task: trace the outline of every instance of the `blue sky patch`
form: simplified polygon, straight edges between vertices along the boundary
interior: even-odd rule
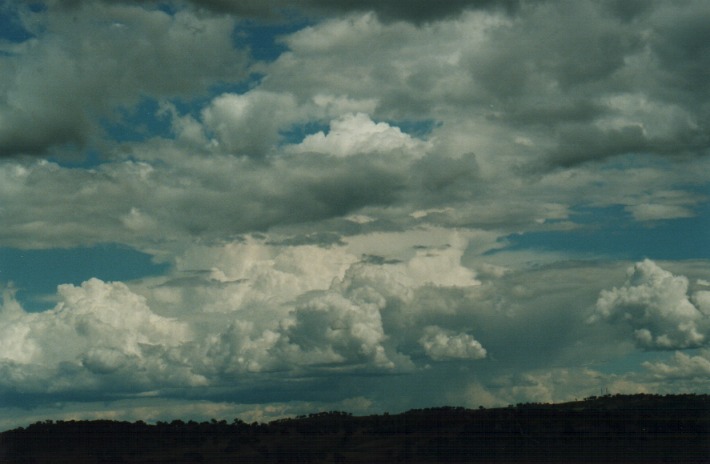
[[[171,134],[171,119],[169,114],[159,114],[159,104],[157,100],[148,98],[144,98],[136,105],[130,108],[121,108],[116,110],[114,119],[103,119],[102,125],[107,135],[113,140],[120,142],[128,142],[145,140],[157,136],[169,137]]]
[[[401,131],[420,139],[427,139],[433,130],[441,125],[441,123],[432,119],[424,119],[422,120],[390,120],[386,122],[392,126],[399,127]]]
[[[4,11],[0,8],[0,39],[16,43],[24,42],[33,36],[23,25],[19,15],[16,11]]]
[[[0,248],[0,282],[6,285],[11,282],[17,290],[17,298],[27,311],[39,311],[52,308],[53,303],[45,301],[46,297],[55,294],[57,285],[68,283],[78,285],[93,277],[106,281],[125,281],[163,273],[168,269],[168,265],[155,263],[149,255],[127,247],[112,244],[64,249],[30,250],[23,250],[11,248]]]
[[[292,22],[277,22],[269,24],[251,20],[245,20],[239,23],[234,33],[234,42],[239,48],[245,44],[249,47],[253,58],[260,61],[274,61],[284,52],[288,50],[286,45],[279,38],[299,30],[306,26],[310,23],[303,19]]]
[[[330,129],[329,125],[318,121],[310,121],[303,124],[294,124],[286,130],[279,132],[285,144],[296,144],[302,142],[306,136],[320,132],[327,134],[329,133]]]
[[[95,149],[88,149],[82,152],[81,152],[79,156],[73,156],[69,158],[64,156],[52,156],[48,157],[48,161],[55,163],[64,168],[71,169],[91,169],[101,165],[104,161],[99,151]]]
[[[510,244],[504,251],[532,249],[550,251],[562,251],[607,256],[618,259],[636,260],[645,258],[662,260],[681,259],[697,259],[710,258],[710,241],[707,234],[710,229],[710,205],[705,204],[698,208],[696,217],[674,219],[644,223],[636,221],[620,206],[604,208],[578,208],[571,220],[581,226],[575,230],[531,232],[510,235],[505,238]]]

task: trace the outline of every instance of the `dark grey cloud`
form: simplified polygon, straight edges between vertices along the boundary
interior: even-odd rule
[[[342,0],[338,1],[318,0],[310,0],[310,5],[315,8],[334,11],[365,11],[370,10],[375,11],[382,19],[402,19],[417,22],[425,22],[454,16],[466,9],[501,9],[507,11],[512,11],[520,5],[520,0],[452,0],[444,2],[434,2],[426,0],[399,0],[387,1],[367,0],[363,1],[357,0]]]
[[[548,366],[568,366],[584,351],[585,362],[600,362],[616,355],[621,348],[615,338],[623,329],[588,325],[585,321],[590,315],[600,288],[579,284],[574,291],[574,304],[569,298],[574,283],[611,281],[606,275],[618,275],[618,264],[580,263],[558,263],[509,273],[496,279],[484,280],[480,287],[458,288],[425,287],[418,289],[410,305],[391,308],[383,312],[384,330],[404,346],[410,346],[420,334],[412,328],[437,325],[450,330],[471,332],[489,353],[489,360],[475,367],[480,370],[490,363],[533,369]],[[583,347],[576,343],[581,339],[587,341]],[[596,353],[592,346],[598,346]],[[532,353],[528,347],[535,347]]]
[[[654,0],[603,0],[602,2],[608,9],[611,14],[625,22],[630,22],[651,11],[657,2]]]
[[[476,83],[482,86],[491,105],[489,118],[513,129],[545,134],[558,146],[545,157],[550,167],[569,167],[586,161],[607,159],[617,155],[642,152],[670,156],[702,155],[710,134],[709,78],[710,60],[708,29],[704,26],[710,19],[710,8],[703,2],[690,2],[682,9],[663,2],[611,2],[545,3],[522,11],[513,26],[492,30],[488,47],[467,56],[465,61]],[[661,114],[666,114],[666,121],[658,122]]]
[[[710,20],[710,6],[706,3],[692,5],[689,9],[679,9],[668,11],[660,9],[650,44],[655,56],[659,59],[659,64],[664,74],[657,90],[660,94],[676,100],[682,99],[683,103],[704,109],[706,118],[708,109],[706,101],[710,91],[710,82],[708,69],[710,69],[710,32],[706,26]]]
[[[7,222],[0,235],[10,243],[31,231],[37,233],[53,247],[83,242],[94,243],[111,236],[111,241],[132,242],[137,232],[145,238],[162,233],[196,236],[212,239],[297,224],[305,224],[344,216],[365,207],[386,206],[394,204],[407,185],[407,169],[404,161],[365,156],[341,159],[312,153],[306,157],[281,158],[271,164],[228,156],[213,156],[210,160],[191,159],[183,166],[184,171],[154,169],[146,165],[130,163],[110,165],[93,172],[57,168],[51,164],[17,168],[20,173],[6,183],[20,188],[15,193],[7,195],[3,214]],[[312,235],[309,240],[333,240],[327,235]],[[37,220],[39,216],[44,223],[53,223],[54,227],[41,227]],[[59,202],[48,201],[47,191]]]
[[[569,100],[554,100],[529,104],[512,105],[500,115],[492,114],[488,117],[492,120],[500,119],[503,123],[511,123],[517,127],[528,127],[532,126],[549,127],[554,127],[561,123],[590,123],[608,113],[608,109],[603,105],[586,98],[580,98]]]
[[[557,137],[557,147],[551,151],[546,160],[550,165],[565,168],[588,162],[603,162],[612,157],[633,154],[646,156],[655,155],[671,158],[684,159],[688,157],[708,155],[707,147],[710,142],[710,128],[686,127],[677,128],[677,132],[659,137],[653,137],[648,135],[641,124],[631,124],[618,128],[602,129],[593,125],[586,124],[568,124],[558,128]]]
[[[17,107],[6,112],[9,120],[0,130],[0,158],[18,155],[42,155],[46,154],[48,147],[60,147],[64,145],[83,146],[91,132],[91,125],[85,116],[71,110],[63,115],[66,119],[61,120],[52,118],[56,115],[38,115],[28,114]]]
[[[490,91],[502,101],[528,96],[533,92],[541,90],[538,86],[547,84],[558,86],[563,93],[579,98],[590,90],[601,91],[586,86],[599,83],[609,79],[615,71],[624,66],[625,58],[641,50],[643,46],[639,30],[625,26],[611,18],[605,17],[593,3],[560,4],[544,3],[524,11],[512,27],[502,27],[491,31],[489,45],[481,52],[477,51],[469,56],[467,63],[473,75]],[[614,82],[607,82],[607,87]]]
[[[441,1],[419,0],[387,0],[383,1],[373,0],[307,0],[296,3],[283,0],[257,0],[243,1],[219,0],[190,0],[194,5],[217,11],[224,12],[230,12],[241,15],[248,15],[277,18],[294,11],[307,14],[324,14],[375,11],[382,20],[403,20],[418,23],[438,20],[457,15],[467,9],[482,9],[499,10],[507,12],[514,12],[521,4],[521,0],[453,0]]]
[[[313,155],[309,160],[280,161],[271,166],[258,164],[248,165],[237,163],[231,169],[238,165],[247,171],[240,174],[244,182],[241,186],[231,185],[224,190],[213,191],[206,189],[200,193],[184,191],[175,206],[186,213],[179,219],[169,213],[164,219],[172,221],[178,219],[181,227],[195,235],[218,237],[225,232],[244,233],[258,230],[263,231],[277,225],[306,223],[346,215],[365,206],[392,204],[405,182],[405,173],[396,167],[397,163],[388,165],[361,158],[352,158],[340,160],[330,157]],[[216,218],[211,208],[204,208],[212,199],[219,203],[224,194],[237,196],[220,217]],[[232,177],[228,170],[225,175]]]
[[[428,155],[415,162],[413,166],[413,171],[421,183],[421,187],[427,191],[427,194],[435,194],[444,191],[453,191],[463,188],[467,190],[464,196],[470,197],[470,189],[475,188],[475,182],[479,174],[479,167],[474,154],[470,153],[455,159],[451,158],[446,158],[434,155]]]
[[[143,98],[195,97],[207,91],[212,85],[225,80],[239,80],[246,76],[247,51],[235,49],[232,39],[234,20],[229,18],[204,17],[185,11],[172,15],[156,10],[148,10],[131,5],[109,4],[86,2],[68,9],[53,4],[45,11],[35,13],[26,21],[36,38],[12,49],[12,53],[0,55],[0,65],[4,78],[0,86],[0,156],[19,154],[41,154],[54,147],[70,144],[81,146],[88,138],[99,136],[101,131],[100,121],[115,118],[117,109],[134,107]]]
[[[550,157],[550,162],[555,165],[567,167],[589,161],[602,161],[614,156],[632,153],[638,153],[649,149],[651,144],[644,135],[642,127],[635,125],[626,126],[620,129],[603,130],[594,126],[578,124],[561,128],[557,150],[553,151]]]

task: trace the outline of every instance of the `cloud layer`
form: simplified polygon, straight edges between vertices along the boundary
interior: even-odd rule
[[[710,298],[707,239],[699,232],[708,226],[708,18],[708,2],[536,1],[303,1],[254,1],[96,2],[10,2],[0,10],[23,31],[0,39],[0,246],[16,252],[113,244],[150,254],[166,272],[127,282],[61,282],[41,312],[23,309],[23,290],[13,287],[13,270],[0,263],[0,283],[5,291],[0,321],[0,409],[18,422],[31,416],[23,407],[51,415],[147,414],[162,418],[185,411],[198,417],[243,413],[259,419],[326,408],[369,412],[444,404],[483,405],[571,399],[607,388],[615,392],[707,391]]]

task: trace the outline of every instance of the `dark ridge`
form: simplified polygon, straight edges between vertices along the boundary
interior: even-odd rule
[[[283,462],[440,463],[663,463],[710,463],[710,395],[637,395],[607,395],[561,404],[522,403],[501,408],[471,410],[460,407],[443,407],[411,410],[400,414],[388,414],[357,417],[345,412],[331,411],[262,423],[246,423],[238,419],[201,422],[175,420],[151,425],[141,421],[133,423],[105,420],[83,421],[44,421],[0,434],[0,463],[279,463]]]

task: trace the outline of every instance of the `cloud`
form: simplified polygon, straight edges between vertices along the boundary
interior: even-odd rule
[[[669,205],[648,203],[646,204],[633,205],[628,208],[636,220],[641,221],[647,221],[667,219],[686,218],[692,217],[695,215],[692,210],[682,206],[676,205]]]
[[[443,289],[478,285],[473,272],[461,266],[460,259],[467,242],[464,237],[449,236],[452,245],[442,249],[417,250],[406,246],[390,250],[398,259],[362,259],[358,252],[364,241],[394,240],[403,243],[407,235],[393,233],[388,237],[360,237],[352,243],[324,248],[311,245],[272,245],[253,238],[217,247],[194,247],[176,261],[178,271],[195,276],[167,281],[144,290],[152,306],[163,312],[186,315],[198,311],[216,321],[229,320],[229,329],[223,332],[219,325],[209,325],[210,341],[206,347],[195,349],[211,353],[205,361],[200,354],[194,361],[224,372],[282,369],[323,364],[342,366],[406,367],[409,363],[396,344],[388,343],[381,315],[386,308],[411,305],[415,288],[431,286]],[[203,268],[201,275],[194,274]]]
[[[296,361],[299,365],[305,363],[312,364],[359,364],[364,362],[377,367],[391,368],[395,365],[387,356],[382,345],[386,338],[382,324],[380,310],[384,308],[385,301],[379,294],[362,289],[349,298],[335,293],[327,293],[312,298],[297,307],[292,320],[287,322],[286,334],[290,344],[297,346],[304,359]]]
[[[644,367],[650,371],[656,377],[666,381],[679,378],[705,380],[710,373],[710,352],[706,349],[700,351],[698,355],[693,356],[680,352],[676,352],[670,362],[645,362]]]
[[[583,2],[562,8],[554,2],[533,2],[520,9],[515,1],[458,2],[414,7],[408,2],[312,2],[300,4],[305,9],[315,8],[327,14],[311,26],[281,37],[288,50],[274,62],[256,67],[266,76],[257,89],[244,95],[226,95],[204,108],[208,127],[228,151],[257,154],[270,148],[287,125],[315,115],[301,106],[324,97],[365,104],[316,116],[338,121],[350,112],[366,111],[374,121],[424,119],[443,122],[435,131],[440,144],[458,154],[484,147],[497,156],[477,153],[482,164],[494,160],[508,167],[524,162],[540,168],[566,167],[641,152],[677,158],[704,152],[706,110],[687,92],[706,92],[699,78],[703,54],[693,44],[702,43],[702,19],[708,13],[702,2],[691,2],[683,9],[662,3],[622,6],[617,2]],[[39,39],[22,45],[4,60],[15,78],[7,80],[5,110],[0,116],[5,153],[42,152],[48,147],[97,137],[96,120],[117,117],[116,108],[131,108],[142,97],[162,99],[204,91],[219,81],[237,81],[246,76],[247,59],[230,38],[238,22],[227,15],[213,16],[202,10],[179,10],[173,15],[127,3],[90,2],[66,9],[53,2],[48,11],[34,14],[45,27],[33,26]],[[202,6],[246,14],[266,13],[286,5],[276,2],[258,3],[195,2]],[[408,17],[420,26],[399,21],[383,22],[381,18]],[[103,60],[102,56],[118,56],[117,50],[130,50],[119,60]],[[57,77],[49,86],[38,76],[49,73]],[[133,37],[150,37],[151,48],[142,42],[132,43]],[[523,157],[515,140],[526,140],[526,153]],[[270,120],[266,108],[280,108]],[[294,115],[291,97],[301,103]],[[429,23],[426,18],[445,18],[440,22]],[[501,7],[515,15],[500,15]],[[348,17],[331,16],[349,10]],[[450,131],[458,132],[455,140],[450,140]],[[41,68],[49,71],[43,74],[32,71]],[[36,98],[41,86],[44,98]],[[367,13],[372,8],[384,15]],[[665,85],[669,79],[680,85]],[[248,118],[241,112],[250,107]]]
[[[449,359],[481,359],[486,357],[486,349],[470,335],[465,333],[455,334],[435,326],[429,326],[424,329],[424,334],[419,340],[427,355],[432,359],[438,361]]]
[[[434,133],[445,140],[452,131],[468,151],[480,152],[481,145],[512,163],[524,161],[514,140],[527,140],[527,164],[548,168],[569,167],[591,161],[602,161],[631,153],[653,153],[673,158],[702,154],[705,112],[680,93],[668,94],[664,75],[680,76],[695,72],[697,59],[690,59],[681,67],[667,67],[653,57],[660,38],[684,47],[680,33],[669,32],[668,17],[687,15],[654,5],[623,10],[611,2],[581,2],[566,8],[552,2],[537,2],[519,10],[513,23],[509,17],[472,11],[446,21],[447,28],[438,23],[415,27],[401,23],[383,23],[374,15],[329,19],[283,38],[290,49],[268,67],[271,77],[264,85],[278,91],[289,87],[303,96],[316,93],[345,94],[359,99],[376,98],[380,101],[373,119],[396,119],[428,114],[444,124]],[[704,9],[698,2],[689,6],[702,17]],[[317,72],[322,69],[339,70],[335,73]],[[637,22],[628,22],[631,17],[643,18]],[[682,62],[684,54],[673,54]]]
[[[343,159],[320,155],[296,158],[283,157],[267,163],[220,153],[207,157],[187,155],[170,146],[161,153],[161,148],[149,145],[136,150],[136,156],[150,158],[152,163],[128,161],[103,165],[94,170],[67,169],[46,161],[29,164],[10,163],[0,165],[0,175],[5,181],[1,194],[6,205],[3,212],[10,225],[2,230],[0,240],[6,244],[35,247],[74,246],[88,243],[115,242],[141,247],[155,238],[170,237],[181,240],[193,236],[216,239],[237,234],[346,216],[368,206],[386,205],[393,201],[405,182],[406,161],[396,157],[351,157]],[[157,155],[174,157],[171,165],[151,160]],[[47,197],[47,191],[55,192],[57,196]],[[136,236],[136,228],[144,234]]]
[[[159,316],[151,311],[144,298],[134,293],[123,282],[107,283],[94,278],[78,286],[60,285],[58,289],[59,302],[54,309],[40,313],[25,313],[7,293],[1,312],[3,349],[0,358],[0,370],[4,373],[0,388],[22,393],[75,392],[82,391],[117,390],[132,391],[164,385],[197,385],[205,380],[193,374],[170,354],[193,337],[190,328],[183,322]]]
[[[435,286],[443,292],[458,287],[470,287],[480,284],[473,277],[473,273],[462,266],[460,262],[463,244],[454,242],[455,246],[442,250],[430,250],[427,254],[417,250],[409,257],[402,260],[370,259],[352,263],[342,276],[335,277],[328,290],[302,294],[297,300],[293,311],[281,324],[289,345],[282,348],[282,355],[287,357],[293,365],[324,364],[382,369],[412,369],[410,345],[393,325],[394,319],[411,317],[417,289]],[[460,357],[462,348],[471,358],[485,353],[484,349],[466,334],[451,335],[446,348],[438,347],[441,337],[435,339],[431,352],[442,357]],[[401,234],[391,234],[395,240]]]
[[[460,62],[462,54],[481,45],[487,31],[502,21],[482,15],[468,15],[443,27],[429,26],[418,28],[406,23],[383,24],[373,13],[341,18],[333,17],[282,38],[289,50],[265,67],[271,78],[263,84],[270,90],[289,89],[306,99],[314,95],[343,95],[358,101],[377,101],[377,113],[369,116],[381,120],[421,119],[423,114],[436,119],[438,111],[454,101],[469,100],[468,96],[476,90]],[[319,73],[315,69],[327,69],[331,72]]]
[[[629,325],[633,330],[635,341],[641,347],[648,349],[675,349],[701,346],[706,343],[706,336],[709,326],[708,318],[691,301],[688,296],[688,279],[683,276],[676,276],[666,271],[650,260],[645,260],[628,269],[628,278],[622,287],[601,291],[596,306],[596,317],[614,322],[619,322]]]
[[[702,182],[706,161],[684,159],[667,167],[644,152],[679,153],[686,149],[669,143],[693,126],[702,133],[701,110],[688,104],[689,98],[660,95],[658,63],[643,54],[644,37],[636,23],[618,23],[602,4],[590,3],[559,11],[542,1],[518,10],[515,25],[509,16],[473,10],[438,24],[384,23],[372,14],[328,18],[283,37],[288,49],[278,60],[258,68],[267,77],[245,93],[223,93],[189,111],[178,102],[162,102],[161,115],[170,116],[175,136],[109,147],[102,155],[129,162],[98,166],[94,171],[65,169],[54,164],[3,163],[3,200],[6,223],[0,236],[3,243],[18,246],[67,246],[111,240],[140,247],[152,239],[198,237],[211,241],[226,235],[290,227],[295,232],[324,220],[334,235],[350,230],[337,220],[357,213],[374,219],[365,228],[405,228],[417,223],[521,232],[568,219],[573,207],[623,205],[636,219],[644,221],[690,217],[700,197],[686,191]],[[79,77],[55,83],[41,107],[80,88],[87,94],[56,106],[62,110],[46,124],[77,124],[82,137],[96,132],[94,113],[110,114],[116,106],[129,106],[143,95],[159,99],[200,91],[219,79],[239,80],[247,60],[230,42],[235,20],[187,10],[172,15],[125,4],[110,6],[93,2],[72,11],[80,25],[69,27],[70,13],[62,9],[46,21],[51,28],[23,53],[7,58],[20,70],[50,59],[49,49],[60,48],[66,56],[58,70],[75,69],[66,63],[79,63],[88,70]],[[130,63],[118,70],[98,57],[115,55],[113,23],[136,29],[134,36],[156,37],[154,51],[131,45],[127,36],[115,43],[131,51]],[[33,86],[45,86],[36,72],[31,79],[7,81],[16,90],[6,95],[27,96],[21,108],[40,107]],[[307,127],[331,121],[331,130],[311,133],[300,144],[281,136],[297,125]],[[167,37],[188,41],[192,29],[199,30],[210,53],[172,44]],[[425,141],[405,132],[407,121],[436,121]],[[662,22],[662,11],[652,7],[636,15],[652,27]],[[675,189],[677,197],[639,194],[650,181],[662,191]],[[605,49],[599,69],[585,70],[581,62]],[[621,170],[613,160],[640,150],[633,163]],[[561,168],[532,179],[529,167]],[[93,28],[100,29],[94,44],[82,46],[83,40]],[[596,160],[608,164],[603,174],[585,163]],[[155,66],[164,57],[178,70]],[[193,57],[210,57],[210,62],[195,66]],[[539,33],[556,27],[554,41]],[[39,184],[56,195],[36,194]],[[346,155],[356,152],[363,156],[328,157],[322,153]],[[646,77],[636,88],[628,85],[639,76]],[[54,144],[32,136],[43,148]],[[569,77],[582,71],[586,80]],[[99,79],[98,73],[122,78]],[[113,81],[111,92],[101,86]]]
[[[418,23],[438,20],[458,15],[465,9],[495,9],[511,12],[518,8],[520,0],[454,0],[433,3],[426,0],[398,0],[383,2],[372,0],[359,1],[345,0],[330,1],[324,0],[309,0],[298,3],[298,9],[302,12],[319,15],[324,14],[373,11],[386,20],[403,20]],[[236,3],[223,0],[191,0],[195,5],[223,12],[227,11],[242,15],[270,16],[294,9],[294,4],[281,0],[253,1],[244,1]]]
[[[365,2],[311,0],[297,4],[304,23],[259,22],[295,5],[278,0],[262,2],[48,2],[47,10],[22,13],[33,39],[0,45],[0,150],[6,155],[0,162],[0,246],[28,249],[119,243],[148,253],[166,265],[165,274],[127,283],[93,281],[62,287],[54,299],[60,305],[42,313],[25,312],[9,290],[0,315],[0,389],[15,404],[45,406],[63,401],[77,410],[118,398],[151,396],[159,406],[135,412],[156,417],[192,398],[202,400],[199,414],[235,410],[235,404],[259,418],[285,411],[354,403],[371,412],[428,406],[431,396],[469,405],[573,399],[608,386],[626,392],[702,388],[710,310],[706,261],[639,262],[626,274],[614,234],[595,240],[619,219],[633,231],[644,221],[648,256],[673,253],[656,247],[655,239],[674,227],[702,223],[710,160],[707,156],[706,2],[539,1]],[[251,62],[241,41],[270,39],[278,32],[279,56],[268,62]],[[77,165],[14,155],[33,153],[84,156],[83,141],[104,161]],[[537,232],[565,238],[544,251],[514,246],[512,236]],[[560,250],[564,241],[586,236],[600,247],[587,255]],[[134,142],[101,127],[124,125],[145,135]],[[669,349],[693,350],[671,359]]]
[[[206,129],[216,133],[216,141],[223,146],[223,150],[227,152],[254,157],[262,157],[279,142],[279,131],[297,121],[304,116],[298,114],[295,98],[289,94],[283,94],[254,90],[242,95],[234,94],[225,94],[214,99],[208,107],[203,110],[202,115]]]
[[[32,395],[36,405],[48,404],[60,394],[74,402],[113,397],[134,397],[168,388],[173,398],[199,398],[206,401],[277,403],[285,401],[344,401],[367,390],[365,401],[386,409],[415,407],[416,394],[393,395],[415,380],[423,390],[465,405],[572,399],[583,391],[594,394],[600,386],[633,382],[637,389],[656,381],[634,377],[610,377],[578,364],[596,365],[630,352],[624,331],[584,323],[603,286],[610,285],[624,271],[620,266],[580,263],[476,275],[469,266],[482,267],[488,260],[484,236],[440,230],[362,234],[328,247],[280,244],[265,237],[251,237],[219,245],[196,245],[182,252],[169,276],[158,276],[128,285],[90,280],[79,286],[60,286],[57,308],[43,313],[25,313],[9,293],[3,306],[0,344],[6,357],[1,362],[3,391]],[[501,376],[500,365],[519,373],[509,377]],[[376,254],[363,257],[363,248]]]
[[[656,9],[657,15],[654,19],[656,33],[651,40],[652,50],[656,58],[660,60],[660,66],[665,70],[671,71],[669,85],[677,89],[675,97],[679,97],[683,94],[688,95],[706,95],[710,89],[706,80],[702,78],[702,74],[710,59],[703,45],[708,38],[708,31],[702,26],[705,21],[710,18],[710,10],[704,2],[695,0],[685,8],[677,8],[672,4],[662,4]],[[692,108],[702,111],[700,101],[688,102]],[[703,132],[708,128],[704,127]]]
[[[37,37],[15,46],[11,54],[1,57],[6,76],[0,89],[0,155],[37,154],[67,143],[79,145],[96,136],[100,128],[98,121],[114,119],[117,108],[129,108],[138,103],[143,96],[156,98],[195,95],[221,80],[245,77],[246,54],[234,48],[231,38],[234,21],[227,17],[216,18],[183,11],[170,15],[158,10],[148,10],[134,5],[82,2],[80,6],[69,10],[52,6],[47,10],[33,15],[37,23],[27,25]]]
[[[176,259],[176,270],[178,277],[165,281],[150,292],[156,303],[165,302],[166,310],[181,308],[185,311],[198,311],[208,313],[234,313],[256,305],[268,305],[273,312],[280,305],[292,301],[304,293],[327,290],[335,279],[342,278],[349,266],[358,261],[358,257],[337,246],[327,248],[311,245],[280,246],[267,244],[248,236],[244,241],[233,242],[218,246],[192,246]],[[262,322],[274,322],[274,313],[265,310],[263,314],[255,313],[251,315]],[[259,325],[260,330],[277,326]]]
[[[644,150],[648,150],[651,145],[644,136],[642,127],[638,125],[625,126],[619,129],[603,130],[585,125],[580,125],[562,129],[559,139],[559,145],[557,150],[551,154],[553,164],[570,165],[592,160],[600,161],[610,157],[630,153],[636,153]]]
[[[311,152],[329,154],[342,157],[365,153],[384,153],[393,151],[405,153],[414,157],[427,149],[427,143],[417,140],[402,132],[399,128],[391,126],[385,122],[375,123],[366,114],[360,113],[354,114],[350,113],[330,122],[330,132],[326,135],[323,131],[306,136],[300,144],[289,147],[294,153],[304,153]]]

